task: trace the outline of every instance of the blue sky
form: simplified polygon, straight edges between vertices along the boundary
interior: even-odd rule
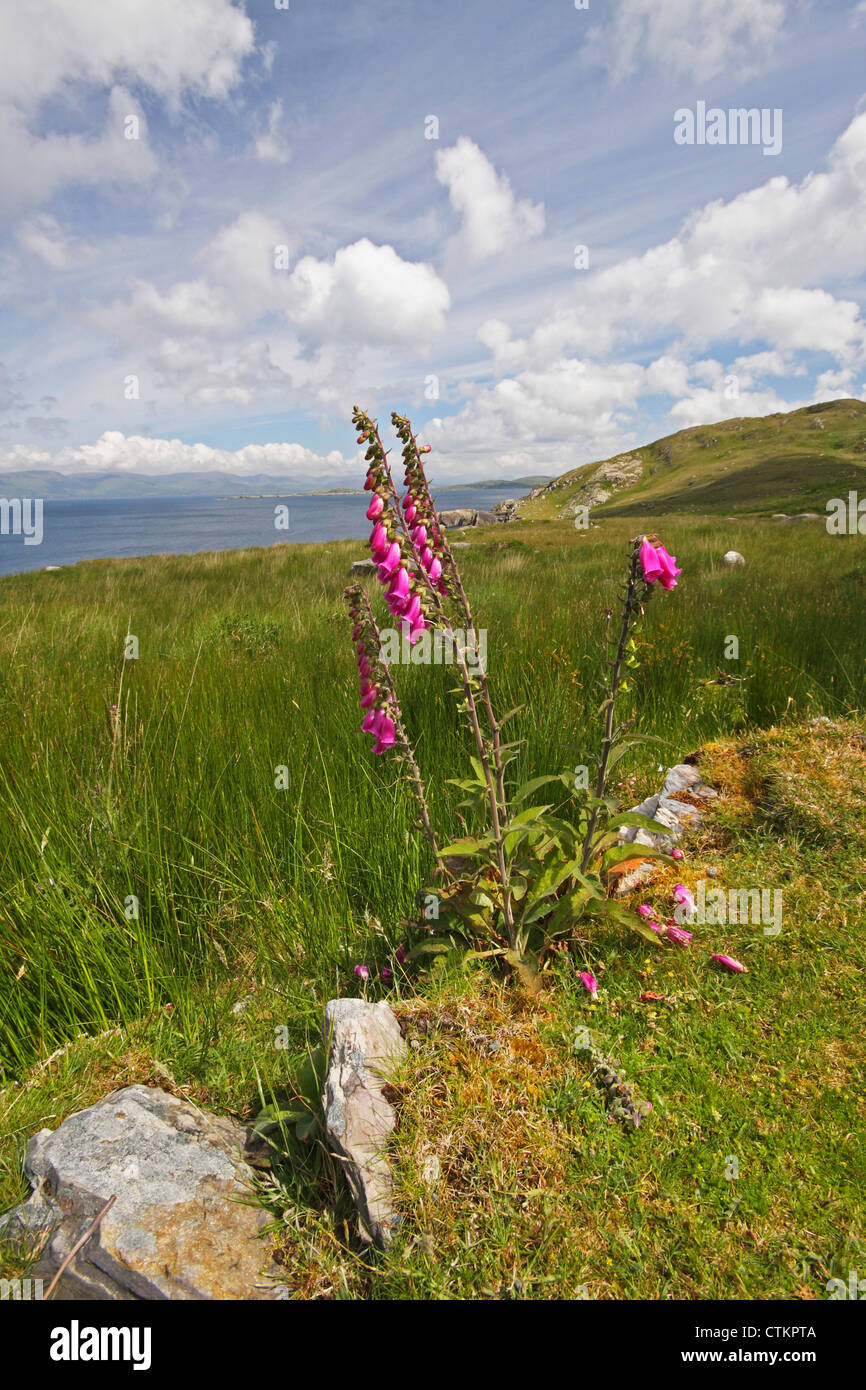
[[[773,412],[844,394],[866,398],[866,102],[866,4],[861,0],[607,0],[414,4],[295,0],[278,10],[272,0],[112,0],[110,7],[60,0],[25,9],[4,0],[0,14],[0,173],[2,177],[0,467],[154,473],[218,468],[355,482],[359,466],[349,416],[356,402],[374,413],[408,412],[433,448],[431,473],[442,480],[557,472],[689,425]],[[675,112],[753,108],[779,123],[781,150],[771,155],[761,143],[676,143]]]

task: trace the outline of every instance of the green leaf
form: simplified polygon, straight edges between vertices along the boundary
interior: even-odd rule
[[[671,828],[639,812],[628,812],[621,814],[616,814],[611,817],[612,827],[618,828],[636,826],[650,830],[655,833],[667,836],[671,836]]]
[[[492,835],[480,838],[466,838],[455,842],[440,851],[440,857],[479,857],[481,851],[489,847],[493,842]]]
[[[661,859],[671,864],[676,862],[672,857],[659,849],[629,842],[629,843],[607,850],[601,872],[606,873],[619,863],[629,859],[646,858]]]
[[[524,784],[514,792],[511,798],[511,802],[514,806],[524,800],[540,787],[555,781],[561,780],[561,774],[552,774],[534,778]]]
[[[498,722],[500,730],[504,727],[507,722],[517,714],[527,707],[525,705],[520,705],[509,710]]]

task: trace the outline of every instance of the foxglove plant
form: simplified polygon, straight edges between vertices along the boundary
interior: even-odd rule
[[[353,416],[367,464],[365,490],[372,494],[366,514],[371,523],[370,549],[389,610],[412,646],[430,628],[441,629],[451,642],[459,678],[460,709],[466,717],[478,755],[472,761],[473,775],[455,782],[467,796],[460,807],[488,820],[485,832],[439,849],[430,819],[421,774],[405,732],[390,672],[380,656],[380,636],[367,597],[357,588],[347,590],[358,657],[364,730],[373,734],[375,754],[394,748],[406,760],[421,812],[421,825],[435,853],[437,872],[452,880],[438,895],[444,900],[439,922],[446,933],[469,945],[493,943],[493,949],[479,954],[503,955],[533,989],[544,952],[555,939],[572,935],[576,923],[587,916],[610,916],[655,941],[659,928],[607,898],[605,874],[636,850],[618,845],[622,826],[637,825],[661,832],[665,828],[634,811],[621,815],[605,792],[609,770],[631,744],[620,745],[627,724],[616,726],[616,701],[628,690],[627,669],[637,665],[632,631],[655,584],[670,591],[681,571],[657,537],[638,536],[632,543],[619,637],[605,686],[604,729],[594,796],[576,796],[572,772],[536,777],[507,795],[504,776],[519,744],[502,744],[500,730],[516,709],[500,721],[495,717],[487,676],[480,662],[467,660],[467,652],[479,653],[477,628],[454,556],[433,504],[423,462],[430,446],[419,446],[408,419],[393,413],[392,422],[402,445],[404,496],[399,495],[376,422],[356,407]],[[541,785],[562,782],[572,798],[577,824],[552,813],[553,803],[519,808]],[[468,866],[457,879],[453,864]],[[660,851],[646,848],[641,854],[662,856]],[[465,644],[455,636],[457,625],[465,636]]]

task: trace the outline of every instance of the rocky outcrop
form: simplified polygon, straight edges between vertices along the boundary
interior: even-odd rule
[[[657,821],[667,829],[667,833],[656,833],[640,827],[621,827],[619,840],[639,846],[652,846],[668,853],[687,829],[695,828],[700,822],[707,803],[717,797],[717,792],[704,784],[697,769],[689,764],[679,764],[668,770],[663,786],[660,792],[631,809]],[[650,858],[622,877],[616,890],[620,896],[653,876],[653,862]]]
[[[461,508],[439,512],[438,518],[442,526],[448,529],[453,529],[502,523],[510,519],[511,515],[499,511],[495,508],[489,511],[472,508]]]
[[[399,1219],[393,1204],[393,1182],[384,1149],[397,1119],[384,1088],[408,1050],[396,1019],[386,1003],[372,1004],[360,999],[335,999],[326,1006],[322,1029],[328,1052],[328,1071],[322,1099],[328,1145],[341,1162],[359,1214],[361,1239],[385,1247]]]
[[[279,1273],[260,1234],[268,1213],[249,1202],[251,1171],[242,1158],[246,1132],[230,1120],[207,1113],[159,1089],[134,1084],[67,1118],[57,1129],[38,1132],[29,1143],[24,1168],[34,1190],[29,1200],[0,1219],[0,1241],[29,1250],[40,1236],[46,1241],[33,1275],[48,1284],[111,1196],[115,1199],[63,1274],[53,1297],[66,1300],[258,1300],[280,1298]]]

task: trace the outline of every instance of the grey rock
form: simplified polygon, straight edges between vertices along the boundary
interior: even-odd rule
[[[741,566],[745,564],[745,558],[738,552],[732,550],[725,553],[721,562],[724,566],[729,567]]]
[[[375,1004],[357,999],[334,999],[327,1004],[321,1029],[328,1049],[328,1070],[322,1099],[328,1145],[340,1159],[358,1211],[361,1238],[385,1247],[400,1219],[393,1203],[393,1182],[384,1149],[395,1124],[396,1114],[382,1090],[408,1051],[395,1016],[385,1002]]]
[[[460,549],[471,548],[470,542],[462,541],[453,541],[449,543],[451,551],[455,549]]]
[[[134,1084],[67,1118],[55,1131],[44,1129],[31,1138],[24,1167],[34,1191],[29,1200],[0,1219],[0,1239],[18,1247],[35,1232],[49,1235],[33,1275],[49,1281],[111,1195],[116,1199],[62,1276],[55,1297],[65,1300],[259,1300],[279,1297],[279,1274],[260,1235],[268,1213],[249,1202],[251,1172],[242,1156],[246,1131],[228,1119],[211,1115],[159,1089]]]
[[[375,563],[371,558],[353,562],[350,572],[351,577],[366,576],[376,573],[377,567]]]
[[[700,825],[702,810],[691,802],[675,799],[674,793],[688,793],[693,800],[705,803],[717,797],[717,792],[704,784],[697,769],[687,763],[669,768],[661,791],[631,809],[664,825],[669,833],[653,832],[641,827],[621,827],[619,840],[640,846],[654,847],[668,854],[686,830]],[[653,860],[648,860],[620,878],[617,888],[618,895],[623,895],[651,877],[654,869]]]
[[[458,509],[448,510],[438,513],[438,518],[441,525],[448,529],[453,529],[476,525],[477,509],[467,508]]]

